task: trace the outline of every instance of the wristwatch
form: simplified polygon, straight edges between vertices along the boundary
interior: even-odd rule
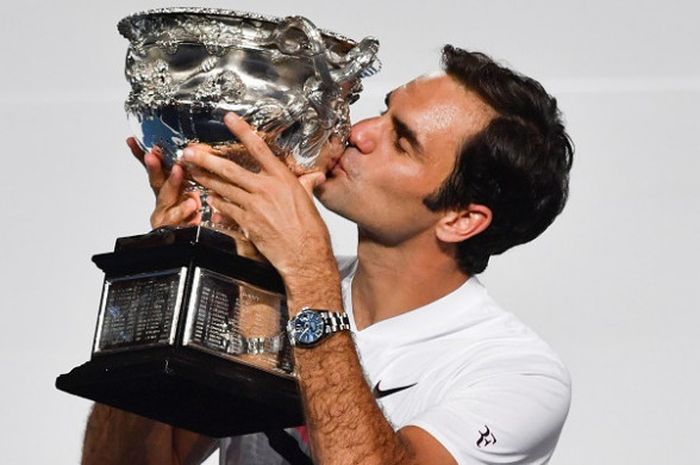
[[[330,335],[337,332],[350,329],[349,318],[345,312],[333,312],[328,310],[314,309],[305,306],[297,315],[290,319],[287,325],[287,332],[291,345],[304,348],[311,347],[315,345]]]

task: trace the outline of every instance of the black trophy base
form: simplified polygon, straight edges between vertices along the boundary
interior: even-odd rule
[[[275,293],[283,300],[284,288],[281,278],[271,266],[237,255],[235,244],[229,236],[206,228],[191,227],[187,228],[163,228],[144,235],[117,239],[114,252],[94,256],[93,261],[106,273],[99,322],[113,313],[125,314],[134,322],[122,325],[120,331],[141,328],[129,334],[126,344],[113,341],[106,334],[121,334],[113,330],[96,334],[91,360],[58,377],[55,385],[60,390],[175,426],[214,437],[223,437],[301,425],[303,418],[298,384],[290,374],[291,366],[286,367],[287,374],[276,374],[230,359],[224,350],[219,357],[200,349],[214,347],[217,340],[193,341],[185,335],[197,333],[187,323],[191,302],[202,302],[198,294],[202,288],[195,277],[204,270]],[[149,279],[161,272],[174,274],[181,289],[176,299],[170,284],[156,288],[152,285],[158,278]],[[108,306],[113,290],[108,284],[135,276],[133,285],[126,285],[127,299],[115,299]],[[217,288],[218,294],[227,296],[224,313],[234,306],[236,293]],[[148,308],[140,309],[141,300],[153,303]],[[149,335],[155,323],[158,336]],[[159,323],[166,315],[168,324]]]
[[[296,426],[303,424],[303,415],[300,407],[298,385],[293,379],[285,379],[246,365],[225,360],[196,350],[184,348],[148,349],[139,353],[112,354],[106,357],[98,357],[56,378],[56,387],[60,390],[175,426],[214,437],[225,437]]]

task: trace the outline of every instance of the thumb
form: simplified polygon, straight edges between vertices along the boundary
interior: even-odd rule
[[[307,192],[311,197],[315,188],[326,180],[326,177],[324,173],[320,171],[309,173],[302,175],[298,178],[299,181]]]

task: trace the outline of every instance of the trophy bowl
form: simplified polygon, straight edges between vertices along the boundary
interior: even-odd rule
[[[166,165],[176,162],[184,146],[194,140],[216,146],[231,146],[236,141],[223,123],[223,114],[233,111],[254,126],[279,157],[285,160],[292,170],[303,173],[320,166],[319,156],[322,148],[333,134],[344,141],[349,131],[349,104],[357,99],[362,88],[360,79],[378,71],[381,62],[377,59],[378,41],[369,37],[357,43],[338,34],[318,29],[308,19],[298,16],[280,18],[217,9],[171,8],[135,14],[121,20],[117,28],[130,43],[126,58],[125,75],[132,89],[124,107],[138,140],[144,151],[158,145],[164,152]],[[240,149],[227,152],[246,166],[245,151]]]
[[[56,384],[59,389],[147,417],[212,436],[225,436],[299,425],[303,420],[292,350],[285,331],[288,318],[283,282],[275,269],[248,250],[234,233],[221,231],[209,221],[211,212],[202,208],[202,226],[160,228],[147,234],[117,239],[114,252],[95,255],[93,260],[105,275],[90,361],[57,378]],[[119,21],[118,29],[129,41],[125,74],[132,87],[124,107],[139,144],[145,151],[159,146],[166,167],[178,163],[183,147],[192,142],[208,143],[224,156],[255,172],[257,166],[223,123],[223,115],[233,111],[249,122],[291,170],[298,174],[324,168],[323,147],[334,135],[343,143],[349,132],[349,105],[359,97],[362,78],[378,72],[378,40],[368,37],[357,43],[338,34],[318,29],[304,17],[277,18],[218,9],[170,8],[134,14]],[[204,206],[207,193],[199,186]]]

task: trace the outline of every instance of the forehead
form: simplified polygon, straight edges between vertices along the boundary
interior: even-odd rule
[[[464,139],[484,128],[495,114],[495,111],[476,94],[451,77],[443,73],[419,77],[396,89],[391,96],[391,109],[417,132],[420,142],[428,142],[431,137],[448,138],[456,142]]]

